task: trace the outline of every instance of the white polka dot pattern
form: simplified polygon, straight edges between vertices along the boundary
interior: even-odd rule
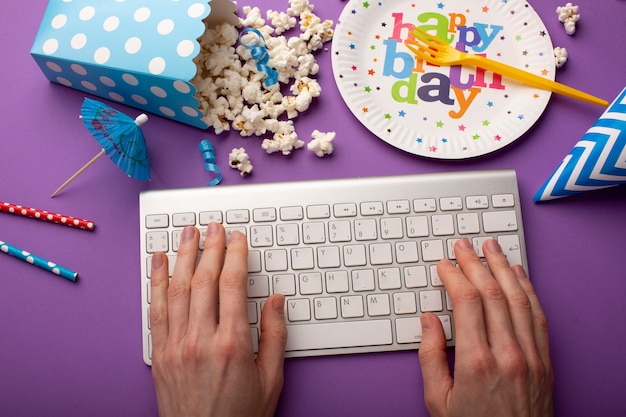
[[[202,120],[202,115],[198,108],[199,103],[193,95],[197,91],[189,82],[195,75],[197,70],[193,59],[201,49],[196,40],[201,36],[205,28],[202,20],[211,13],[211,2],[195,0],[162,0],[156,7],[154,2],[149,0],[111,0],[94,2],[90,0],[50,0],[31,53],[48,79],[57,83],[202,128],[208,127]]]

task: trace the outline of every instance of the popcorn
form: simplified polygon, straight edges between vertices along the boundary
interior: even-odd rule
[[[554,52],[556,67],[560,68],[564,66],[568,59],[568,53],[566,49],[564,48],[559,47],[555,47]]]
[[[558,16],[559,21],[563,23],[565,30],[568,35],[574,35],[576,28],[576,23],[580,18],[579,10],[579,6],[575,6],[568,2],[565,6],[557,7],[556,12]]]
[[[242,177],[245,177],[251,173],[253,169],[253,167],[249,160],[249,156],[243,147],[241,148],[234,148],[229,155],[229,164],[232,168],[237,169],[240,171]]]
[[[313,12],[315,6],[309,4],[308,0],[290,0],[289,2],[290,6],[287,11],[288,14],[292,16],[298,16],[305,12]]]
[[[331,154],[334,150],[332,142],[335,138],[337,132],[328,132],[324,133],[317,130],[314,130],[312,133],[313,140],[307,144],[307,148],[315,153],[319,157]]]
[[[275,28],[275,34],[279,35],[292,28],[296,25],[297,21],[295,17],[292,16],[287,13],[272,11],[274,10],[269,10],[266,15],[267,19],[271,21],[271,25]]]
[[[333,21],[323,21],[313,13],[314,7],[308,0],[288,0],[289,6],[286,12],[269,10],[264,18],[259,7],[246,6],[241,9],[245,15],[239,19],[240,27],[253,28],[256,36],[262,36],[267,52],[267,66],[278,73],[278,83],[265,86],[266,72],[259,68],[248,46],[255,43],[246,42],[246,30],[242,32],[240,42],[238,29],[232,25],[225,24],[207,28],[200,40],[201,52],[194,60],[198,69],[197,74],[192,81],[197,90],[196,96],[205,115],[203,119],[217,134],[234,129],[244,137],[266,135],[269,131],[273,136],[262,141],[262,147],[269,153],[280,152],[287,156],[294,150],[304,146],[293,126],[293,120],[309,108],[313,100],[321,95],[321,85],[313,78],[319,71],[319,66],[313,53],[333,38]],[[300,34],[287,37],[282,34],[291,29],[300,30]],[[282,95],[287,90],[292,95]]]
[[[242,26],[251,27],[259,29],[265,25],[265,21],[262,16],[261,10],[257,7],[244,6],[242,10],[246,16],[245,18],[240,20]]]
[[[299,140],[297,132],[295,132],[292,121],[281,121],[272,139],[265,139],[262,144],[262,148],[269,154],[280,151],[284,155],[289,155],[293,149],[298,149],[304,146],[304,141]]]

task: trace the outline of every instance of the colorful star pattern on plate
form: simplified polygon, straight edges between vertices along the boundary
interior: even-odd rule
[[[547,104],[549,93],[530,88],[481,69],[431,66],[416,58],[404,44],[414,22],[431,33],[446,38],[458,48],[505,62],[549,78],[555,76],[551,42],[545,27],[532,8],[522,0],[484,0],[469,7],[466,0],[424,0],[414,3],[399,3],[391,1],[349,0],[340,18],[333,42],[333,67],[338,87],[349,108],[365,126],[382,139],[397,147],[418,155],[454,159],[476,156],[494,151],[514,141],[534,124]],[[451,15],[459,20],[449,21]],[[456,27],[452,34],[449,27]]]

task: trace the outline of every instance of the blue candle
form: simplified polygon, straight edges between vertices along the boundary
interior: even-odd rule
[[[2,241],[0,241],[0,251],[43,269],[54,274],[75,282],[79,274],[68,269],[35,255]]]

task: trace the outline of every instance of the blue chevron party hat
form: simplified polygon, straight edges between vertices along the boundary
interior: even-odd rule
[[[534,202],[546,201],[593,190],[610,187],[626,183],[626,87],[563,160],[560,165],[534,196]]]

